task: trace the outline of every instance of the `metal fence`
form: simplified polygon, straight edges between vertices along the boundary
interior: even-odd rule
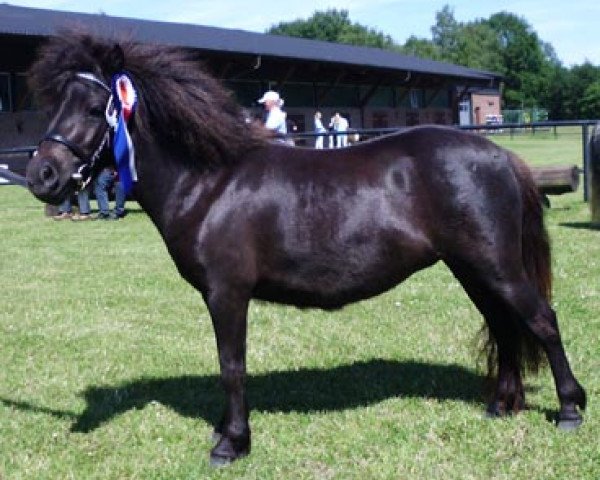
[[[590,130],[600,122],[600,120],[569,120],[565,121],[550,121],[525,123],[508,123],[485,125],[454,126],[462,130],[475,131],[484,134],[499,132],[510,135],[511,137],[525,133],[535,135],[539,132],[551,132],[557,137],[557,129],[561,127],[579,127],[581,131],[582,157],[580,167],[583,174],[583,195],[584,201],[588,201],[589,195],[589,180],[591,164],[590,141]],[[411,127],[391,127],[389,128],[361,129],[352,129],[348,131],[348,135],[358,134],[362,140],[405,130]],[[288,134],[288,137],[299,143],[321,136],[329,137],[333,134],[329,132],[321,133],[304,132]]]
[[[456,128],[484,133],[503,132],[513,136],[526,132],[534,135],[538,132],[545,131],[552,131],[556,136],[558,127],[579,127],[581,131],[582,152],[581,169],[583,173],[583,195],[584,201],[588,201],[589,195],[589,178],[591,165],[590,130],[600,122],[600,120],[570,120],[568,121],[555,121],[533,122],[525,124],[521,123],[509,123],[486,125],[455,126]],[[388,128],[360,129],[352,129],[347,132],[348,136],[357,135],[363,140],[404,130],[411,127],[392,127]],[[329,132],[322,133],[302,132],[288,134],[287,138],[294,140],[300,146],[309,146],[305,143],[314,144],[314,139],[319,136],[329,137],[333,134]],[[2,157],[7,158],[17,156],[31,156],[37,147],[33,146],[27,146],[16,148],[0,149],[0,163],[2,163]]]
[[[24,147],[0,149],[0,177],[0,185],[17,184],[24,185],[24,180],[23,176],[25,172],[26,161],[32,156],[37,147],[29,146]]]
[[[503,109],[502,111],[503,123],[518,123],[525,124],[533,122],[543,122],[548,121],[548,112],[546,109],[538,108],[530,108],[526,109],[513,109],[515,110]]]

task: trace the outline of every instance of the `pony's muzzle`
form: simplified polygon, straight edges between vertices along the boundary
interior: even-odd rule
[[[38,155],[28,162],[26,177],[28,187],[33,194],[40,199],[48,203],[60,203],[65,187],[59,167],[55,160],[51,157],[41,158]]]

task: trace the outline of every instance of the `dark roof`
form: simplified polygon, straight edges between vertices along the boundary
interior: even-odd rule
[[[168,44],[221,54],[260,56],[283,60],[307,61],[330,65],[362,67],[390,72],[401,72],[457,78],[482,83],[501,79],[500,75],[446,63],[412,57],[381,49],[352,46],[334,43],[198,25],[161,22],[109,16],[104,14],[86,14],[20,7],[2,3],[0,7],[0,35],[43,37],[51,36],[61,28],[72,26],[83,26],[97,32],[130,35],[137,41]]]

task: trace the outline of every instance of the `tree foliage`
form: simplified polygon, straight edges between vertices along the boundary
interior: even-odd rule
[[[579,107],[581,118],[589,118],[600,119],[600,79],[590,84],[585,88],[583,96],[580,101]]]
[[[600,118],[600,67],[587,63],[567,69],[561,64],[552,45],[543,41],[526,19],[512,13],[499,12],[486,19],[478,19],[468,22],[458,22],[451,7],[447,5],[436,13],[430,39],[412,36],[402,45],[397,45],[389,35],[351,21],[348,10],[329,9],[323,12],[316,11],[310,18],[280,23],[271,27],[267,33],[396,50],[409,55],[462,65],[476,69],[500,73],[504,77],[503,106],[508,109],[537,107],[548,109],[550,119]]]
[[[407,55],[423,58],[428,58],[434,60],[442,60],[442,53],[438,47],[429,40],[420,38],[414,36],[410,36],[400,50]]]
[[[317,11],[309,19],[300,19],[290,22],[282,22],[269,28],[266,33],[272,34],[306,38],[339,43],[388,49],[394,49],[398,48],[390,36],[371,28],[354,23],[350,19],[348,10],[329,9],[324,12]]]

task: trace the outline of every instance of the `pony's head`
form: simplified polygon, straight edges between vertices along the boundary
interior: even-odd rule
[[[100,156],[108,152],[104,150],[109,144],[110,130],[107,120],[107,111],[112,104],[109,82],[111,74],[123,68],[124,54],[118,43],[102,50],[87,37],[73,34],[51,42],[42,49],[39,60],[30,69],[30,85],[50,117],[49,127],[27,167],[27,182],[32,193],[44,202],[56,204],[72,193],[77,186],[90,180]]]
[[[50,39],[29,71],[30,87],[51,118],[48,129],[27,169],[27,180],[31,191],[40,199],[49,203],[59,203],[76,188],[78,182],[93,174],[95,161],[108,144],[109,123],[104,113],[111,104],[111,81],[114,74],[125,71],[131,79],[137,93],[138,103],[130,131],[133,143],[145,141],[161,149],[163,161],[182,161],[199,170],[216,168],[237,162],[248,150],[265,144],[271,135],[264,129],[248,122],[230,93],[215,79],[203,71],[197,55],[190,51],[168,46],[121,41],[79,32],[67,32]]]

